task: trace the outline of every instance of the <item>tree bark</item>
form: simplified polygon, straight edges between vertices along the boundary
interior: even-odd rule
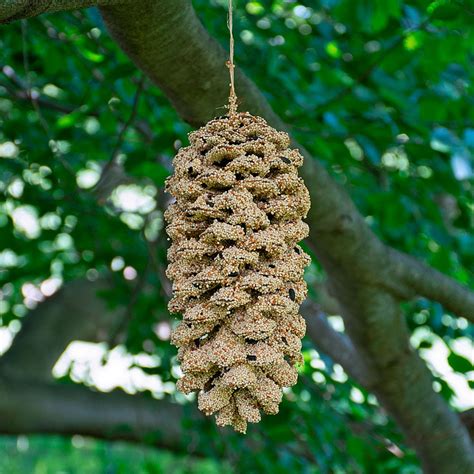
[[[132,1],[130,0],[3,0],[0,4],[0,23],[6,23],[21,19],[28,18],[39,15],[43,13],[77,9],[103,5],[122,4]]]
[[[120,391],[105,393],[95,392],[81,385],[52,383],[20,379],[9,376],[0,375],[0,432],[4,434],[42,434],[81,435],[110,440],[121,440],[143,442],[162,448],[189,454],[199,454],[186,446],[187,435],[182,423],[185,411],[192,411],[194,416],[200,416],[190,407],[184,407],[178,404],[141,395],[128,395]]]
[[[406,291],[405,296],[421,295],[431,300],[440,302],[446,310],[451,312],[455,315],[463,317],[470,321],[474,321],[474,292],[438,271],[419,261],[413,257],[397,251],[393,249],[388,249],[391,255],[390,259],[392,263],[390,269],[391,277],[403,282],[406,286]]]
[[[337,363],[341,365],[348,374],[359,384],[371,392],[378,379],[377,373],[374,369],[372,363],[369,363],[363,359],[348,336],[346,334],[338,332],[330,325],[325,314],[320,309],[317,304],[308,299],[301,307],[301,312],[305,318],[307,327],[306,336],[310,339],[317,349],[329,356]]]
[[[366,350],[360,352],[368,364],[372,364],[377,375],[370,388],[381,404],[393,417],[405,433],[411,446],[415,448],[426,473],[468,473],[472,471],[474,453],[468,431],[458,415],[448,409],[444,400],[432,389],[432,377],[424,363],[409,343],[409,331],[396,300],[389,294],[373,288],[362,287],[352,288],[339,280],[341,302],[344,309],[346,326],[356,345]],[[385,319],[378,318],[379,312],[384,312]]]

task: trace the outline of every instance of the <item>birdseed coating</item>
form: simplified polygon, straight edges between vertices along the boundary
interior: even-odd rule
[[[294,385],[297,381],[296,364],[301,363],[301,339],[305,333],[305,323],[298,309],[308,292],[303,277],[304,269],[311,260],[296,243],[308,236],[308,226],[301,220],[307,216],[310,205],[309,193],[297,171],[304,161],[298,150],[289,148],[290,141],[287,134],[273,129],[261,118],[244,112],[210,121],[206,126],[190,134],[190,146],[180,150],[174,160],[175,173],[166,181],[166,189],[175,199],[165,213],[168,234],[173,241],[168,253],[169,264],[166,275],[173,281],[173,297],[169,304],[170,312],[183,314],[183,318],[172,334],[172,343],[179,348],[178,355],[184,375],[177,383],[177,388],[184,393],[198,392],[198,407],[207,415],[215,414],[218,426],[230,425],[236,430],[245,434],[248,422],[255,423],[261,420],[261,413],[277,414],[282,397],[282,388]]]

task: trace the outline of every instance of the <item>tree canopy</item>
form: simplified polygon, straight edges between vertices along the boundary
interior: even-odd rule
[[[162,213],[170,201],[162,189],[176,151],[188,143],[187,133],[213,117],[224,114],[229,82],[225,65],[228,36],[225,0],[64,1],[47,2],[9,1],[0,6],[1,35],[0,118],[0,346],[0,434],[49,433],[135,441],[157,446],[182,456],[212,458],[232,472],[412,472],[471,473],[474,463],[471,437],[474,377],[471,340],[474,306],[474,196],[473,3],[469,1],[380,0],[351,2],[344,0],[292,1],[276,0],[238,1],[235,12],[237,83],[240,109],[264,116],[275,128],[286,129],[305,156],[303,175],[311,194],[310,237],[303,245],[314,261],[305,274],[310,296],[303,309],[308,327],[298,385],[287,391],[279,413],[250,428],[247,437],[221,430],[195,413],[195,400],[174,390],[180,374],[169,336],[175,322],[166,309],[171,287],[164,274],[167,245]],[[123,376],[108,376],[120,362]]]

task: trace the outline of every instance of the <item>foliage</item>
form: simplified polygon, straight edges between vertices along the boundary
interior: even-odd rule
[[[168,396],[183,404],[186,400],[171,389],[177,377],[175,355],[164,330],[169,319],[158,273],[165,258],[160,192],[173,154],[187,139],[188,126],[182,123],[161,92],[142,76],[108,36],[97,11],[90,10],[66,14],[48,15],[10,26],[0,40],[3,55],[0,82],[0,324],[12,334],[19,331],[24,314],[63,283],[78,278],[94,279],[112,273],[116,289],[104,295],[110,306],[128,306],[126,349],[132,354],[147,353],[159,360],[155,367],[140,367],[163,382],[160,396]],[[239,2],[235,23],[241,37],[237,45],[237,61],[265,92],[274,108],[289,124],[295,136],[344,184],[373,229],[385,242],[418,257],[467,285],[474,285],[474,240],[473,167],[474,131],[473,82],[474,32],[469,26],[474,5],[466,1],[365,1],[331,0],[305,1],[264,0]],[[343,371],[306,342],[301,382],[287,394],[280,416],[268,418],[250,430],[250,439],[262,447],[258,457],[250,457],[247,441],[238,435],[219,436],[210,426],[193,426],[212,457],[224,452],[227,460],[240,472],[418,472],[417,463],[394,427],[372,397],[348,381]],[[472,367],[465,355],[467,322],[445,313],[441,306],[421,300],[405,305],[414,345],[429,357],[433,346],[445,348],[448,374],[432,363],[437,388],[453,405],[460,402],[454,391]],[[206,25],[224,45],[227,41],[224,1],[195,0],[195,7]],[[116,155],[136,184],[123,184],[106,203],[101,197],[117,174],[116,166],[94,187],[102,167]],[[309,282],[324,278],[316,262],[306,274]]]
[[[92,474],[103,473],[126,474],[159,474],[164,472],[172,474],[215,474],[219,472],[227,474],[226,466],[219,466],[216,462],[205,460],[188,460],[182,457],[175,456],[165,451],[158,451],[142,446],[138,447],[124,443],[109,444],[77,436],[69,440],[57,437],[46,438],[37,436],[31,437],[20,436],[16,439],[9,437],[3,438],[0,443],[2,454],[0,461],[0,472],[11,474],[56,474],[60,473],[75,474]]]

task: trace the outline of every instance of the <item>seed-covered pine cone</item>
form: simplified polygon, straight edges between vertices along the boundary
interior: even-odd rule
[[[261,118],[244,112],[210,121],[206,126],[190,134],[190,146],[180,150],[174,160],[175,174],[167,180],[166,189],[177,200],[166,210],[167,232],[173,241],[168,253],[169,265],[166,273],[173,282],[174,296],[169,304],[170,312],[183,314],[183,319],[172,334],[172,342],[179,348],[178,355],[184,375],[177,383],[177,388],[184,393],[199,391],[198,406],[207,415],[216,414],[217,425],[232,425],[235,430],[246,433],[247,422],[258,422],[261,417],[260,410],[268,414],[277,414],[282,397],[282,388],[294,385],[297,380],[296,364],[301,362],[301,340],[305,332],[305,323],[298,311],[307,291],[302,273],[311,260],[296,243],[308,236],[308,226],[302,221],[310,207],[309,194],[297,171],[304,159],[297,150],[288,148],[290,142],[288,134],[274,130]]]

